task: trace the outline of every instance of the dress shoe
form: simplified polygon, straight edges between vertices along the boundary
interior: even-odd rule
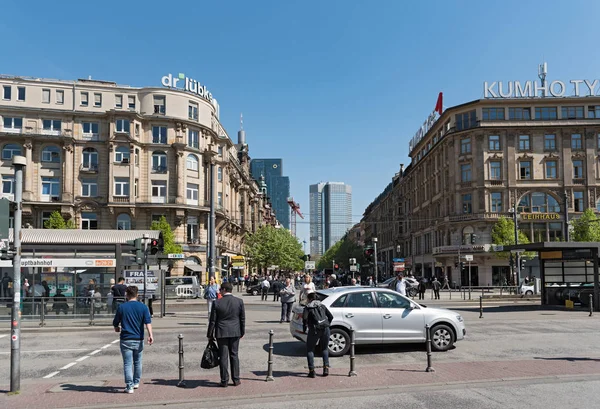
[[[328,366],[324,366],[323,369],[323,377],[327,377],[329,374],[329,368]]]
[[[241,380],[236,380],[238,381],[233,381],[233,386],[239,386],[241,384]]]
[[[313,370],[309,370],[308,377],[311,378],[315,378],[316,376],[315,371]]]
[[[228,387],[228,383],[226,382],[220,382],[219,385],[221,387]]]

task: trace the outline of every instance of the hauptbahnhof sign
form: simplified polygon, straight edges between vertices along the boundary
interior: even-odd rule
[[[524,98],[545,97],[549,96],[556,97],[574,96],[575,97],[600,95],[600,80],[579,80],[573,79],[566,82],[558,80],[552,81],[527,81],[523,82],[517,81],[510,81],[504,82],[500,81],[488,82],[484,82],[484,98]]]

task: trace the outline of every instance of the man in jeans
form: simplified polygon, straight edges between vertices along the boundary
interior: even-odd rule
[[[146,305],[141,302],[137,301],[138,289],[136,286],[130,286],[126,288],[127,302],[123,303],[119,305],[113,321],[115,332],[120,333],[120,347],[124,365],[124,375],[126,386],[125,393],[131,393],[139,387],[140,380],[142,373],[142,355],[144,343],[144,324],[148,332],[148,344],[153,345],[153,337],[150,313]]]
[[[315,378],[315,374],[314,355],[317,342],[322,350],[323,364],[323,376],[329,376],[329,352],[328,347],[330,335],[330,327],[333,317],[329,310],[317,300],[315,292],[308,292],[307,297],[308,302],[303,313],[303,329],[307,336],[306,346],[307,348],[307,356],[309,372],[308,377]],[[326,321],[325,325],[320,325],[316,321],[317,314],[313,311],[318,309],[321,310]]]

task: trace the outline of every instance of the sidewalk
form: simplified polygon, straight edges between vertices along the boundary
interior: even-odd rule
[[[26,382],[22,384],[21,395],[9,396],[5,393],[0,394],[0,406],[14,409],[31,408],[59,408],[84,407],[113,408],[118,406],[131,407],[179,403],[201,402],[208,404],[219,401],[233,402],[237,400],[250,401],[254,398],[273,398],[294,395],[307,388],[314,394],[330,392],[336,393],[385,390],[427,385],[452,385],[511,380],[524,381],[537,378],[553,379],[586,375],[600,376],[600,358],[572,357],[558,357],[513,361],[458,362],[434,363],[435,373],[425,373],[425,361],[422,365],[382,366],[360,366],[365,357],[357,357],[357,377],[348,377],[348,368],[332,368],[331,375],[327,378],[308,379],[305,372],[274,372],[275,382],[266,382],[266,371],[259,371],[242,374],[242,384],[238,387],[221,388],[217,385],[219,381],[218,369],[192,373],[186,381],[187,388],[177,388],[177,373],[170,377],[147,376],[143,378],[139,389],[132,395],[123,394],[123,379],[78,382],[74,380],[60,383]],[[8,386],[0,386],[1,391],[6,393]],[[199,363],[192,363],[196,368]]]

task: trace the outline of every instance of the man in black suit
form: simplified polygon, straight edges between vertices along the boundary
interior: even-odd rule
[[[245,315],[244,304],[242,300],[231,295],[233,287],[231,283],[227,282],[221,285],[222,298],[214,301],[212,309],[207,333],[207,337],[211,339],[216,338],[220,354],[220,365],[221,387],[227,387],[229,379],[228,366],[228,359],[231,366],[231,373],[234,387],[240,385],[240,376],[238,352],[239,340],[245,335]]]

